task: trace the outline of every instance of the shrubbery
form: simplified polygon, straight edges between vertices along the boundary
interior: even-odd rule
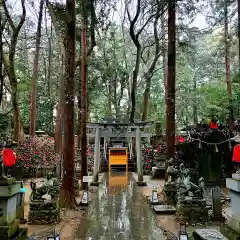
[[[39,169],[54,168],[58,162],[58,156],[55,152],[54,147],[54,139],[49,137],[35,137],[31,138],[28,138],[15,149],[17,156],[17,162],[16,167],[18,171],[21,171],[21,174],[29,174]]]

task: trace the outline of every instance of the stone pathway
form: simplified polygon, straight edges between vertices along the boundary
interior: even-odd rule
[[[153,212],[140,193],[136,185],[131,173],[124,176],[125,173],[117,172],[110,177],[110,182],[106,173],[103,183],[92,196],[92,200],[87,209],[87,212],[81,223],[77,228],[75,234],[75,239],[98,240],[142,240],[160,240],[165,238],[161,229],[157,227],[157,224],[155,216]]]

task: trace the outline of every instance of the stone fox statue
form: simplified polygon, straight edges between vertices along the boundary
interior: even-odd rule
[[[47,194],[51,195],[52,198],[54,198],[58,196],[60,192],[60,186],[58,182],[56,181],[51,182],[50,180],[52,179],[52,173],[48,173],[46,179],[46,180],[42,186],[38,188],[36,186],[36,182],[31,181],[30,184],[31,190],[32,188],[31,199],[34,200],[41,200],[43,195]],[[52,184],[49,184],[50,183]]]

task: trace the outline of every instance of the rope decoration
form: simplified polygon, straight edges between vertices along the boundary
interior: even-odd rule
[[[229,138],[223,141],[217,143],[213,142],[207,142],[200,139],[194,138],[189,135],[188,134],[188,139],[186,140],[191,141],[198,141],[198,148],[201,149],[202,147],[203,142],[204,144],[211,145],[215,146],[215,152],[219,152],[219,150],[217,146],[221,144],[227,143],[228,141],[229,145],[229,149],[230,151],[232,150],[232,146],[231,141],[232,141],[236,140],[234,138],[239,137],[239,142],[240,140],[240,136],[238,135],[237,135],[232,138]]]

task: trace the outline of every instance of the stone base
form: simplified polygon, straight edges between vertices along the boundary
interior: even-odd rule
[[[232,229],[226,224],[225,224],[221,226],[220,227],[220,232],[227,238],[231,240],[239,240],[240,238],[240,234],[235,231]]]
[[[92,182],[91,181],[90,186],[99,186],[100,182]]]
[[[233,212],[227,212],[227,219],[226,224],[232,229],[240,234],[240,218],[238,218],[231,213]]]
[[[167,197],[170,202],[176,202],[177,198],[177,193],[176,186],[175,182],[166,182],[164,185],[163,191],[164,191]]]
[[[33,224],[40,225],[42,224],[57,223],[60,221],[60,209],[55,209],[53,210],[31,210],[29,211],[28,220],[28,224]]]
[[[158,201],[159,202],[155,202],[149,201],[149,204],[154,206],[159,205],[162,203]]]
[[[14,184],[16,180],[15,178],[11,177],[9,178],[0,179],[0,186],[9,186]]]
[[[141,181],[141,182],[138,181],[136,182],[138,186],[147,186],[147,183],[145,181]]]
[[[210,215],[210,219],[213,221],[220,222],[225,222],[226,218],[225,220],[225,217],[221,216],[216,216]]]
[[[17,235],[10,239],[11,240],[24,240],[28,239],[28,235],[27,232],[28,234],[28,229],[26,228],[19,228],[19,230],[17,234]]]
[[[238,173],[233,173],[232,176],[233,179],[240,181],[240,174]]]
[[[150,178],[155,179],[160,179],[164,177],[165,177],[165,167],[160,168],[158,167],[153,167],[152,170],[152,177]],[[165,162],[164,163],[165,165]]]
[[[176,208],[174,206],[170,205],[157,205],[153,207],[153,208],[157,215],[158,214],[175,214],[176,210]]]
[[[24,206],[19,206],[17,207],[16,208],[16,219],[24,219]]]
[[[11,239],[13,237],[18,234],[19,228],[20,220],[16,219],[16,220],[13,221],[15,222],[11,222],[13,223],[7,226],[0,226],[0,237],[3,237],[0,239],[8,240],[6,239]]]
[[[193,222],[204,222],[208,220],[208,210],[206,206],[206,201],[203,199],[194,199],[186,198],[184,199],[179,199],[177,203],[176,210],[176,214],[180,220],[183,220]]]
[[[217,240],[215,239],[222,240],[227,240],[227,238],[223,236],[223,234],[218,231],[214,229],[196,229],[195,231],[194,229],[193,236],[194,240]]]
[[[89,204],[90,203],[85,203],[81,202],[80,201],[79,206],[88,206]]]

